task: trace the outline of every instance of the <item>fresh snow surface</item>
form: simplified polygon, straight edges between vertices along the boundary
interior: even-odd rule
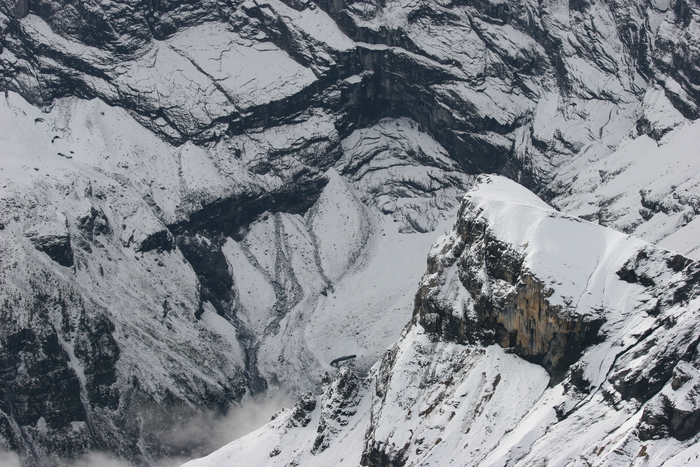
[[[489,229],[494,237],[514,247],[525,255],[524,266],[536,273],[538,278],[556,293],[549,298],[550,304],[562,306],[573,314],[593,314],[602,307],[602,293],[612,280],[618,281],[609,275],[609,271],[619,269],[632,253],[641,247],[645,242],[614,230],[602,227],[555,211],[526,188],[500,177],[490,177],[467,195],[472,210],[488,220]]]
[[[405,441],[420,439],[425,451],[415,457],[419,465],[449,465],[450,461],[477,461],[497,445],[501,436],[527,413],[529,406],[546,388],[548,377],[544,370],[505,352],[497,346],[480,349],[445,343],[434,343],[419,329],[415,328],[404,336],[397,349],[397,360],[385,403],[377,414],[373,406],[374,380],[368,380],[361,385],[358,402],[350,408],[351,415],[346,424],[335,425],[337,431],[328,448],[315,454],[310,453],[317,435],[316,429],[322,411],[318,403],[306,429],[294,426],[290,419],[294,412],[288,409],[282,412],[266,426],[236,441],[206,457],[186,463],[186,467],[224,467],[240,465],[273,466],[287,466],[291,461],[299,465],[346,465],[354,467],[359,465],[366,431],[378,422],[381,430],[375,436],[395,435],[393,441],[402,445]],[[431,388],[419,387],[418,382],[429,384],[431,375],[440,375],[446,372],[454,376],[454,384],[438,382]],[[489,400],[508,408],[498,412],[486,407],[487,416],[475,418],[475,412]],[[510,386],[496,382],[507,375],[517,375]],[[497,425],[492,417],[503,418],[507,423]],[[451,409],[445,411],[440,403]],[[439,444],[441,449],[430,449]]]
[[[553,204],[567,213],[593,220],[633,234],[667,249],[674,250],[695,259],[700,259],[700,242],[696,234],[698,227],[695,215],[698,197],[700,193],[700,121],[690,123],[682,123],[668,133],[658,142],[645,135],[626,141],[613,153],[603,158],[590,160],[580,158],[562,172],[562,180],[570,187],[568,192],[555,198]]]
[[[316,78],[313,72],[294,61],[290,56],[270,42],[259,42],[243,38],[229,30],[225,23],[211,23],[187,29],[167,40],[167,46],[190,61],[201,71],[186,76],[205,75],[232,103],[239,110],[281,99],[297,92],[314,82]]]
[[[402,327],[411,317],[413,295],[425,266],[425,259],[433,240],[452,223],[448,214],[435,231],[424,234],[401,234],[398,224],[366,207],[353,187],[331,169],[328,184],[318,202],[306,215],[274,214],[256,221],[240,243],[230,241],[224,249],[234,275],[240,298],[237,314],[260,338],[258,362],[262,375],[278,382],[281,388],[291,388],[297,393],[313,389],[325,371],[332,370],[330,363],[333,359],[352,354],[357,355],[357,369],[366,370],[376,361],[384,350],[398,338]],[[274,294],[280,283],[285,288],[288,311],[281,314],[279,297]]]
[[[473,179],[460,172],[445,150],[409,119],[384,119],[372,127],[356,131],[342,141],[342,156],[326,174],[329,181],[316,204],[304,215],[280,213],[262,217],[252,224],[241,242],[228,241],[224,249],[237,285],[239,301],[236,313],[259,338],[257,357],[261,374],[284,390],[292,389],[297,393],[314,389],[334,358],[356,354],[355,366],[365,372],[397,338],[411,314],[414,294],[425,267],[425,259],[433,240],[451,225],[458,202]],[[281,138],[277,145],[288,144],[288,139]]]
[[[307,8],[300,10],[292,8],[279,0],[271,0],[264,3],[263,8],[269,8],[293,28],[298,28],[303,40],[309,40],[323,45],[337,51],[343,51],[352,49],[356,47],[355,42],[345,35],[332,18],[325,12],[312,3],[309,3]]]
[[[38,44],[45,44],[76,63],[88,63],[98,74],[82,74],[76,78],[97,95],[110,102],[121,102],[125,99],[133,99],[140,111],[142,122],[174,138],[197,135],[203,131],[218,132],[216,119],[244,114],[252,108],[293,96],[318,81],[311,67],[302,65],[273,43],[269,36],[260,30],[254,36],[249,29],[236,30],[227,23],[207,22],[185,28],[164,41],[145,41],[129,60],[106,51],[67,39],[52,30],[50,25],[37,15],[30,14],[18,21],[24,33]],[[333,63],[331,56],[323,50],[348,50],[355,44],[343,34],[329,17],[319,9],[294,10],[279,2],[263,5],[263,11],[275,4],[281,16],[297,34],[296,41],[310,40],[323,56],[318,58],[328,64]],[[48,68],[62,67],[61,62],[45,57],[36,57]],[[313,62],[310,51],[308,61]]]
[[[456,162],[450,158],[446,151],[416,123],[406,118],[393,119],[387,118],[370,127],[356,130],[342,141],[343,156],[335,163],[336,170],[350,181],[360,194],[363,203],[375,206],[383,213],[391,215],[399,225],[402,232],[426,232],[435,230],[439,223],[451,216],[446,214],[456,208],[465,191],[473,181],[473,177],[463,174]]]

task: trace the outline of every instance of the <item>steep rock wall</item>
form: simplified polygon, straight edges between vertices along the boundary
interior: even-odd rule
[[[598,332],[605,319],[567,312],[566,306],[551,304],[548,299],[555,292],[524,265],[525,255],[511,245],[496,238],[489,229],[489,220],[481,217],[477,206],[465,201],[460,208],[453,237],[429,258],[426,279],[422,283],[416,296],[415,318],[427,331],[435,333],[436,337],[457,342],[481,343],[487,345],[494,343],[513,350],[519,356],[544,366],[553,378],[552,383],[559,382],[571,364],[577,360],[583,350],[598,341]],[[467,293],[465,301],[455,304],[446,303],[442,287],[446,286],[445,280],[457,280]],[[446,279],[451,274],[457,276]]]

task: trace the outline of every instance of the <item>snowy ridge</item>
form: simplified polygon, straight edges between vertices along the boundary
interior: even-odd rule
[[[696,348],[700,335],[694,324],[700,315],[697,278],[700,267],[686,258],[655,248],[640,240],[554,211],[525,189],[506,179],[489,175],[466,195],[455,230],[435,243],[417,299],[413,322],[363,382],[343,368],[320,396],[303,398],[293,409],[282,412],[270,424],[202,459],[189,462],[186,467],[227,466],[241,462],[259,465],[377,465],[572,465],[679,465],[698,456],[698,365]],[[562,282],[548,282],[546,296],[556,301],[574,291],[581,299],[558,309],[560,320],[595,312],[603,321],[596,340],[585,347],[561,380],[553,380],[541,366],[526,362],[517,346],[505,349],[487,342],[488,334],[477,335],[474,343],[454,341],[448,328],[426,329],[419,311],[428,289],[449,290],[449,281],[466,281],[466,270],[479,252],[476,244],[486,238],[508,244],[523,261],[523,271],[509,286],[519,288],[528,275],[545,278],[554,273]],[[331,439],[317,439],[328,424],[319,420],[328,415],[329,407],[348,408],[333,427]],[[482,314],[475,296],[467,299],[471,311],[460,318],[468,322]],[[466,225],[485,225],[489,237],[470,238]],[[334,389],[351,381],[357,389],[339,400]],[[590,280],[567,283],[570,274],[587,274]],[[566,271],[580,259],[580,270]],[[547,236],[554,229],[567,235]],[[434,313],[450,313],[437,306]],[[571,243],[581,244],[579,249],[570,248]],[[457,274],[449,272],[456,264]]]
[[[600,227],[554,210],[528,190],[497,177],[486,179],[467,195],[465,211],[477,212],[487,223],[488,229],[493,238],[512,246],[516,253],[523,256],[522,267],[531,271],[554,293],[546,298],[550,304],[561,306],[569,312],[579,314],[591,314],[609,308],[601,299],[609,281],[616,281],[608,272],[617,270],[644,242],[614,230]],[[442,248],[448,248],[457,240],[453,237],[442,240],[449,246],[438,243],[430,256],[438,256]]]

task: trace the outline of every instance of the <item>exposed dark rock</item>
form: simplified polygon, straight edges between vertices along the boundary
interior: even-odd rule
[[[188,221],[169,226],[171,230],[177,234],[196,234],[201,232],[210,236],[221,234],[240,239],[244,230],[258,216],[267,211],[272,212],[279,212],[302,213],[312,206],[327,183],[327,179],[317,172],[304,170],[294,175],[295,179],[281,191],[271,193],[262,191],[244,193],[232,196],[203,205],[201,209],[193,213]]]
[[[569,8],[572,10],[580,12],[584,12],[586,9],[590,7],[590,3],[586,0],[569,0]]]
[[[45,236],[41,237],[33,237],[30,239],[37,249],[44,252],[53,260],[62,266],[69,267],[73,266],[74,262],[72,249],[69,236]]]
[[[648,406],[644,409],[640,423],[638,428],[639,432],[639,436],[642,441],[665,438],[671,436],[682,441],[692,438],[700,432],[700,407],[695,406],[694,410],[687,410],[676,407],[668,397],[662,394],[657,402]],[[698,388],[694,388],[697,394]]]
[[[62,266],[69,267],[73,266],[74,260],[70,236],[66,225],[60,223],[51,224],[52,229],[45,231],[40,228],[38,233],[36,230],[31,230],[25,234],[37,250],[44,252],[54,261]]]
[[[575,364],[571,366],[568,378],[564,381],[564,385],[565,391],[575,391],[581,394],[589,394],[591,389],[590,381],[586,380],[584,376],[584,369],[579,365]]]
[[[634,398],[641,402],[644,402],[660,391],[670,379],[673,373],[673,370],[680,357],[679,352],[674,352],[669,355],[665,355],[664,358],[654,361],[652,366],[646,368],[642,371],[638,370],[624,370],[614,375],[611,380],[616,390],[619,392],[623,399],[629,399]],[[647,340],[637,352],[642,352],[649,351],[657,343],[653,340]]]
[[[93,241],[96,236],[103,235],[108,235],[112,233],[112,230],[110,226],[109,221],[104,212],[93,207],[91,207],[89,212],[78,217],[77,220],[77,226],[83,234],[88,240]]]
[[[647,259],[646,253],[643,250],[639,252],[635,262],[631,261],[624,265],[617,273],[619,278],[629,283],[638,283],[646,287],[653,287],[655,284],[653,279],[646,276],[645,274],[637,275],[636,267],[639,261]]]
[[[690,23],[692,19],[693,15],[693,10],[691,6],[684,0],[676,0],[673,4],[674,13],[676,14],[677,20],[681,23],[683,27],[687,27]]]
[[[622,368],[610,374],[609,380],[622,399],[647,403],[638,428],[640,439],[645,440],[665,438],[671,436],[680,440],[690,439],[700,431],[700,408],[697,404],[698,383],[692,376],[696,374],[698,338],[693,328],[679,326],[679,318],[688,320],[687,316],[664,316],[664,312],[679,306],[686,306],[690,297],[697,296],[700,285],[697,263],[678,255],[647,248],[629,260],[617,274],[624,280],[635,283],[642,283],[638,278],[647,277],[647,283],[643,284],[654,298],[654,316],[658,315],[656,327],[637,337],[637,343],[617,356],[617,360]],[[695,310],[691,308],[684,313],[691,317]],[[627,364],[635,360],[640,362],[634,365]]]
[[[46,451],[58,456],[73,457],[90,444],[86,427],[87,415],[81,399],[81,389],[79,379],[69,363],[69,357],[62,346],[56,333],[48,327],[36,328],[24,329],[5,335],[0,353],[0,425],[7,427],[5,439],[19,452],[25,455],[27,465],[41,465],[40,461]],[[59,441],[71,438],[70,444]]]
[[[676,272],[680,272],[692,263],[692,260],[682,255],[677,254],[670,257],[666,262],[667,266]]]
[[[408,446],[402,448],[398,448],[392,444],[391,446],[386,446],[380,441],[375,441],[373,440],[370,446],[366,446],[360,462],[362,466],[373,467],[403,467],[406,462],[406,453]]]
[[[165,229],[161,229],[149,235],[139,243],[138,243],[134,251],[141,252],[146,252],[155,250],[168,251],[172,250],[174,243],[173,237],[169,230]]]
[[[455,227],[460,236],[459,244],[454,247],[446,264],[429,258],[428,274],[439,273],[457,262],[460,281],[473,298],[477,318],[473,320],[458,316],[450,310],[445,310],[436,293],[437,283],[425,283],[416,294],[414,315],[423,327],[443,339],[459,342],[480,342],[484,344],[497,343],[503,347],[512,348],[516,354],[528,360],[542,365],[552,377],[552,385],[561,381],[569,367],[579,358],[584,349],[599,341],[598,333],[605,319],[588,316],[576,316],[565,312],[561,306],[551,305],[547,299],[552,294],[539,279],[522,267],[523,258],[508,245],[492,237],[484,220],[467,214],[469,204],[463,204]],[[513,287],[505,296],[493,296],[482,291],[492,289],[484,284],[483,280],[500,281]]]
[[[80,399],[80,386],[77,376],[68,364],[69,357],[60,344],[57,335],[48,331],[46,335],[37,335],[32,329],[24,329],[7,336],[4,340],[0,356],[2,368],[2,397],[0,402],[3,412],[21,426],[35,426],[39,419],[43,417],[50,428],[62,428],[74,421],[86,421],[86,415]]]
[[[117,381],[116,368],[116,363],[119,359],[120,353],[119,347],[113,336],[114,324],[104,317],[98,316],[92,319],[83,318],[80,322],[78,332],[79,340],[74,343],[74,352],[76,357],[84,363],[84,370],[86,378],[86,387],[87,395],[93,407],[103,407],[115,411],[119,405],[119,392],[113,385]]]
[[[653,125],[649,120],[643,117],[637,121],[636,126],[637,133],[641,135],[645,134],[657,141],[660,141],[663,136],[671,130],[671,128],[658,128]]]
[[[16,19],[20,19],[26,16],[29,12],[29,8],[30,0],[16,0],[14,8],[14,12]]]
[[[231,303],[235,298],[233,289],[234,281],[227,261],[221,249],[219,242],[210,240],[205,237],[198,235],[189,236],[183,234],[177,238],[177,243],[184,256],[190,264],[197,275],[202,285],[202,299],[211,302],[220,314],[225,317],[228,313]]]
[[[289,421],[290,427],[307,427],[311,420],[311,413],[316,409],[317,403],[316,397],[312,393],[307,393],[298,401],[292,409],[292,415]]]
[[[348,367],[343,367],[325,390],[322,398],[323,403],[315,440],[312,449],[314,454],[324,451],[330,444],[335,434],[343,427],[347,425],[350,419],[357,411],[357,405],[360,400],[360,391],[362,384],[360,377]]]

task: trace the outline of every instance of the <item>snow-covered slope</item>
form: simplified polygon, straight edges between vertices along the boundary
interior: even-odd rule
[[[662,118],[663,123],[671,123],[672,128],[657,141],[646,135],[627,140],[612,154],[599,158],[582,156],[561,170],[555,183],[550,187],[556,194],[552,201],[554,205],[567,212],[640,237],[669,249],[678,251],[694,259],[698,259],[697,223],[699,174],[700,122],[675,121],[670,118]]]
[[[483,177],[464,199],[454,230],[434,243],[416,300],[413,319],[396,345],[391,347],[365,380],[344,367],[326,385],[323,395],[307,396],[291,409],[281,412],[271,423],[205,458],[187,463],[187,467],[241,465],[467,465],[682,465],[696,458],[700,423],[698,355],[698,263],[657,248],[641,240],[552,210],[526,189],[498,176]]]
[[[207,430],[184,440],[177,435],[190,420],[204,418],[224,423],[224,413],[254,395],[291,397],[316,388],[333,358],[356,353],[358,370],[369,368],[399,335],[403,323],[410,318],[412,299],[431,242],[452,220],[460,193],[470,182],[438,144],[409,120],[387,120],[339,145],[375,146],[375,151],[347,151],[325,174],[303,162],[309,151],[333,151],[333,144],[315,135],[330,131],[323,119],[235,136],[205,149],[191,144],[174,146],[159,139],[122,110],[98,101],[58,100],[50,113],[42,112],[11,92],[0,105],[3,157],[0,165],[2,262],[3,356],[10,372],[4,383],[5,391],[28,391],[29,399],[11,396],[9,404],[0,408],[8,447],[28,455],[27,463],[47,463],[52,456],[70,457],[89,449],[113,452],[126,460],[156,462],[164,455],[172,457],[205,453],[213,448]],[[382,202],[400,205],[394,217],[390,208],[373,205],[374,176],[395,186],[384,190]],[[386,146],[376,145],[376,133],[405,144],[386,153]],[[67,436],[74,441],[59,452],[51,444]],[[237,157],[223,158],[223,149],[238,146]],[[225,198],[241,198],[240,205],[217,206]],[[270,172],[269,152],[282,151]],[[338,173],[359,169],[350,180]],[[55,383],[46,386],[44,367]],[[146,420],[137,427],[130,424],[139,416]],[[294,193],[308,198],[292,204]],[[423,233],[406,234],[419,224]],[[368,174],[363,167],[376,161]]]
[[[700,85],[698,69],[699,5],[688,0],[522,1],[509,0],[457,1],[230,0],[126,1],[0,0],[0,259],[2,263],[0,349],[0,449],[19,451],[26,465],[60,465],[91,450],[104,451],[138,465],[156,465],[161,459],[205,453],[214,447],[205,431],[181,437],[188,422],[222,422],[224,414],[250,398],[317,391],[332,359],[354,353],[360,377],[399,336],[414,307],[413,298],[430,244],[452,220],[458,201],[479,172],[500,173],[534,190],[560,209],[696,257],[695,216],[697,197],[693,160]],[[521,322],[494,312],[516,292],[501,281],[521,272],[505,268],[493,282],[474,263],[475,277],[452,280],[436,300],[456,306],[453,318],[425,318],[425,327],[446,325],[459,346],[466,335],[501,343],[544,365],[556,381],[604,326],[601,308],[579,289],[593,265],[572,255],[566,274],[546,268],[546,244],[528,258],[545,276],[522,278],[531,292],[552,286],[552,307],[579,311],[565,329],[574,355],[546,345],[563,337],[533,315],[529,330],[544,333],[536,340],[502,330]],[[485,323],[459,314],[471,304],[459,281],[484,308]],[[590,251],[621,239],[582,234]],[[570,233],[566,224],[542,220],[553,240]],[[599,252],[601,264],[620,260]]]

